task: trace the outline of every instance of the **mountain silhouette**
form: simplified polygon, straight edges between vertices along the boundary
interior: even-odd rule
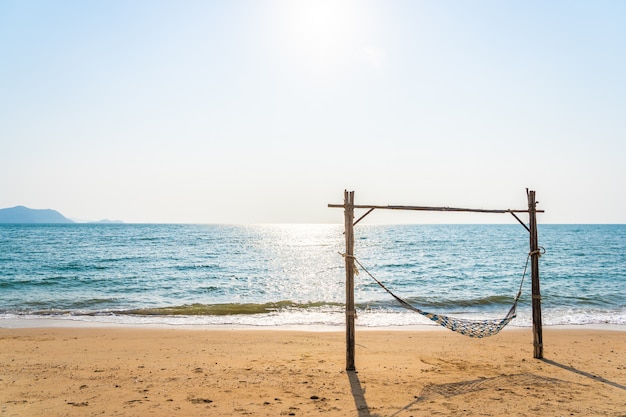
[[[73,221],[65,217],[57,211],[50,209],[33,209],[22,206],[18,206],[10,208],[0,209],[0,223],[74,223]]]

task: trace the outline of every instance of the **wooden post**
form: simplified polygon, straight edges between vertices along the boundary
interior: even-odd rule
[[[354,229],[353,225],[354,217],[354,191],[348,192],[347,189],[344,193],[345,234],[346,248],[345,264],[346,274],[346,304],[345,308],[346,318],[346,371],[355,371],[355,319],[354,290]]]
[[[543,359],[542,323],[541,312],[541,299],[539,273],[539,258],[540,254],[538,242],[536,214],[536,210],[535,191],[528,191],[528,198],[529,217],[530,239],[531,269],[532,287],[532,308],[533,330],[534,359]]]

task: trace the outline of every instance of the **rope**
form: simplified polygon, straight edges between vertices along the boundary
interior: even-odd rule
[[[528,266],[530,259],[533,255],[538,255],[536,256],[541,257],[544,253],[545,255],[545,248],[542,247],[538,247],[540,248],[534,251],[530,252],[529,251],[525,265],[524,270],[520,284],[519,290],[517,295],[515,299],[516,304],[521,295],[523,283],[526,275]]]

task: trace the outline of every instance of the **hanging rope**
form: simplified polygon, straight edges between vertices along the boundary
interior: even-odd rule
[[[528,254],[524,270],[517,295],[511,308],[504,318],[500,319],[476,320],[464,319],[430,313],[420,309],[412,305],[392,292],[380,281],[371,274],[355,256],[339,253],[345,258],[350,258],[382,288],[395,299],[405,308],[418,313],[424,316],[442,326],[463,335],[475,338],[481,338],[491,336],[498,333],[516,317],[516,311],[517,305],[522,293],[522,288],[531,256],[536,255],[540,256],[546,250],[542,248],[539,250]],[[354,272],[358,274],[356,267]]]

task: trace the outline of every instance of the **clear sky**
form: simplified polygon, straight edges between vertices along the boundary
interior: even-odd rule
[[[357,203],[449,206],[498,209],[527,207],[525,188],[535,189],[544,223],[626,223],[626,1],[271,1],[164,1],[0,0],[0,208],[24,205],[33,208],[52,208],[75,220],[119,219],[129,222],[270,223],[343,222],[342,210],[326,208],[328,203],[342,203],[344,189],[355,190]],[[436,214],[387,212],[369,216],[369,222],[510,222],[495,215],[468,217],[450,213]]]

